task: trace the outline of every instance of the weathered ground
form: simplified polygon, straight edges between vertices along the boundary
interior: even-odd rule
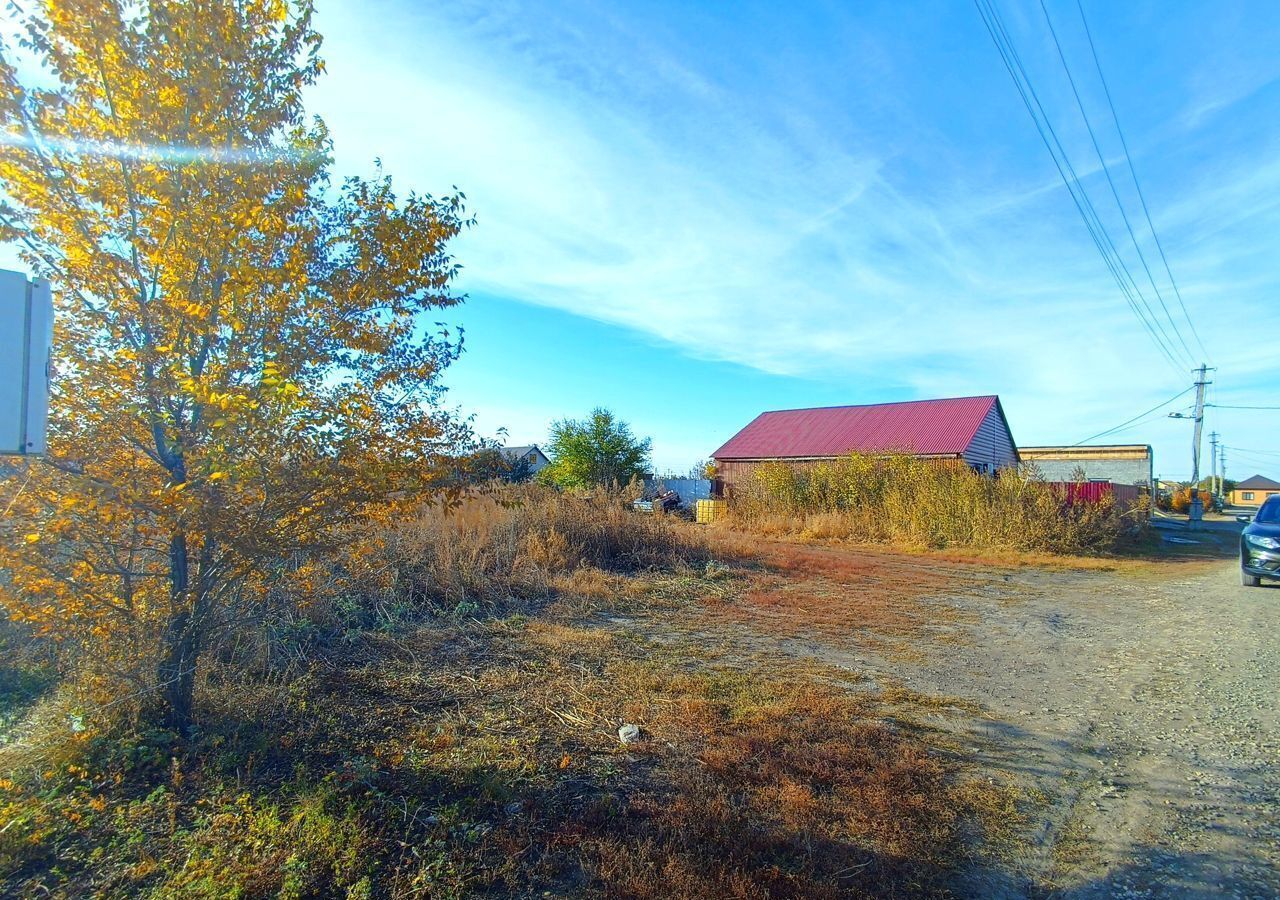
[[[852,681],[874,690],[934,698],[911,706],[914,720],[951,734],[996,778],[1013,777],[1032,801],[1022,840],[1010,843],[1002,864],[975,866],[958,888],[969,896],[1158,897],[1274,897],[1280,893],[1280,588],[1240,588],[1235,563],[1224,557],[1117,566],[1116,571],[992,567],[919,556],[765,543],[759,550],[763,568],[753,581],[708,602],[705,614],[676,626],[748,664],[776,654],[849,671]]]
[[[344,613],[324,632],[299,632],[293,676],[267,679],[226,665],[212,669],[203,698],[204,736],[184,748],[154,731],[66,732],[67,702],[52,690],[1,748],[0,895],[71,897],[371,896],[872,897],[1280,897],[1280,718],[1278,712],[1280,589],[1239,588],[1230,545],[1170,545],[1142,560],[1045,559],[998,553],[906,553],[769,540],[690,525],[672,535],[711,542],[671,563],[616,572],[563,562],[526,601],[494,602],[487,612]],[[46,688],[37,681],[0,684],[0,699],[23,707]],[[639,744],[619,743],[621,722],[642,728]]]

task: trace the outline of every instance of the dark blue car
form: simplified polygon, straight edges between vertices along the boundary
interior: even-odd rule
[[[1241,576],[1243,586],[1259,587],[1262,578],[1280,579],[1280,495],[1266,500],[1241,535]]]

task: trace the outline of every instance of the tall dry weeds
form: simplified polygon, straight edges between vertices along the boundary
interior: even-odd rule
[[[451,606],[547,596],[556,578],[585,568],[621,572],[696,564],[706,559],[706,546],[689,531],[661,517],[632,511],[622,492],[600,490],[587,494],[569,494],[539,485],[509,486],[495,493],[472,495],[452,509],[433,504],[421,507],[414,515],[389,521],[376,532],[361,536],[350,545],[343,561],[357,590],[402,602],[439,604]]]
[[[984,476],[964,466],[948,466],[904,456],[881,458],[855,455],[802,467],[766,462],[735,486],[730,516],[741,527],[755,531],[932,547],[961,546],[1072,554],[1111,553],[1139,539],[1147,521],[1146,506],[1122,509],[1109,496],[1096,503],[1068,501],[1061,489],[1022,472],[1006,471],[996,477]]]

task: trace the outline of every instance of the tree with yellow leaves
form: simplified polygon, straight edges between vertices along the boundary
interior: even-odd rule
[[[173,728],[191,723],[196,667],[214,629],[230,617],[249,615],[280,582],[304,575],[306,553],[328,546],[384,499],[434,488],[432,463],[467,439],[465,425],[441,412],[439,375],[461,348],[447,330],[424,328],[423,312],[460,302],[450,288],[458,268],[446,245],[466,224],[462,195],[397,197],[385,175],[330,184],[331,148],[323,123],[305,116],[300,92],[323,72],[309,0],[48,0],[23,17],[21,42],[0,52],[0,239],[18,243],[29,266],[53,282],[56,296],[55,361],[48,457],[9,470],[0,491],[0,600],[7,614],[57,641],[89,651],[93,675],[133,678]]]

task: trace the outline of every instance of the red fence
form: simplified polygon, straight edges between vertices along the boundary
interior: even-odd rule
[[[1115,484],[1108,482],[1048,482],[1052,487],[1062,493],[1066,501],[1070,503],[1084,502],[1089,503],[1097,503],[1107,496],[1111,496],[1118,507],[1127,508],[1135,504],[1143,492],[1141,488],[1135,485]]]

